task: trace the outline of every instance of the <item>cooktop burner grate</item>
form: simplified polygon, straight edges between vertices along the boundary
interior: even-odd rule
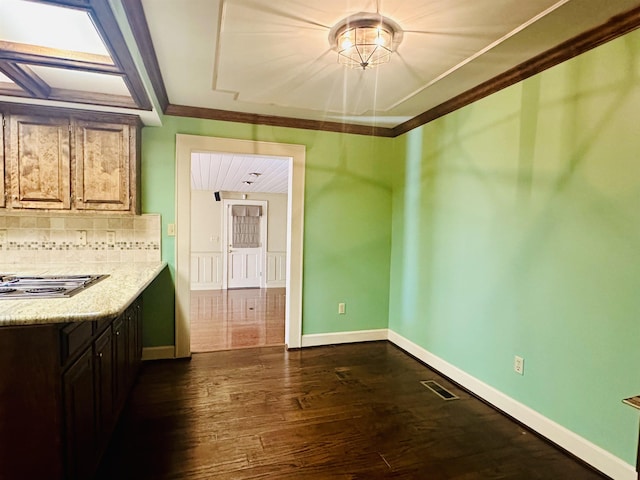
[[[24,276],[12,274],[0,274],[0,299],[55,298],[68,298],[88,288],[103,279],[110,275],[62,275]]]
[[[61,293],[65,292],[66,289],[62,287],[44,287],[40,288],[36,288],[24,289],[25,293],[34,294],[44,294]]]

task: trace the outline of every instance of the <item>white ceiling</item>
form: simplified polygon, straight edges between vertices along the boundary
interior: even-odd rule
[[[288,187],[289,158],[283,157],[248,155],[242,155],[223,153],[201,152],[203,153],[192,153],[191,160],[191,190],[206,190],[214,192],[274,193],[287,193]]]
[[[585,31],[602,24],[614,16],[640,5],[640,0],[341,0],[192,0],[141,0],[170,104],[312,120],[393,127],[426,111]],[[367,71],[350,69],[337,63],[337,53],[330,48],[328,37],[331,27],[345,17],[358,12],[377,12],[397,22],[404,31],[403,40],[388,64]]]

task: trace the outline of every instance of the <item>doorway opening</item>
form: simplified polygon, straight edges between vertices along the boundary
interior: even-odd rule
[[[211,152],[192,153],[191,168],[191,280],[190,345],[192,353],[208,352],[241,348],[284,345],[285,334],[286,275],[288,180],[288,158],[268,157]],[[249,177],[251,171],[259,179],[247,187],[242,182],[242,178]]]
[[[176,139],[176,181],[177,209],[176,221],[177,225],[176,248],[176,302],[175,357],[186,357],[191,355],[191,327],[190,323],[191,305],[191,271],[193,267],[191,256],[191,156],[193,152],[224,152],[236,154],[286,157],[288,169],[288,184],[286,242],[287,246],[283,269],[285,273],[284,288],[286,292],[285,298],[275,301],[282,303],[285,313],[284,342],[287,348],[299,348],[301,344],[302,300],[302,265],[305,147],[300,145],[271,143],[177,134]]]

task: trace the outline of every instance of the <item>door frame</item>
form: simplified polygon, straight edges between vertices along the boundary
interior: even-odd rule
[[[190,357],[190,282],[191,220],[191,153],[204,151],[288,157],[289,166],[287,241],[287,263],[285,322],[285,344],[288,349],[301,347],[302,325],[304,208],[304,193],[306,150],[304,145],[265,142],[183,134],[176,134],[176,197],[175,282],[176,286],[175,301],[175,358]]]
[[[257,205],[262,207],[262,212],[260,224],[260,233],[261,249],[260,260],[261,264],[260,281],[260,288],[266,288],[266,277],[265,272],[267,257],[268,219],[268,202],[263,200],[226,199],[223,199],[223,215],[222,213],[224,246],[223,255],[223,267],[222,290],[228,289],[228,270],[229,266],[228,259],[228,251],[229,247],[228,243],[229,237],[229,210],[232,205]]]

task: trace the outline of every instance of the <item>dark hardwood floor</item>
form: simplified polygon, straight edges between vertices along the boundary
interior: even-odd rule
[[[97,479],[304,479],[374,479],[378,478],[443,480],[502,479],[606,479],[450,383],[388,342],[366,343],[312,348],[286,352],[283,347],[267,347],[197,354],[190,360],[145,362],[134,391],[99,472]],[[445,402],[419,382],[433,379],[461,398]]]

